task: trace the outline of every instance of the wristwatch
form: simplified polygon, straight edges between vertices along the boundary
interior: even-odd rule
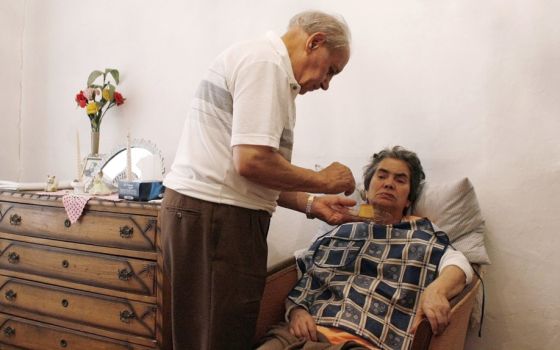
[[[311,194],[308,194],[306,206],[305,211],[306,215],[308,219],[313,219],[315,218],[312,214],[311,212],[312,204],[315,198],[315,195]]]

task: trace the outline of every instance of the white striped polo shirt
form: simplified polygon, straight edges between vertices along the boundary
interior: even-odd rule
[[[293,144],[293,132],[295,124],[295,98],[299,92],[300,87],[294,77],[287,49],[279,36],[270,31],[263,39],[236,44],[218,56],[199,86],[186,119],[176,155],[170,171],[163,182],[165,186],[186,195],[208,201],[232,205],[252,209],[261,209],[272,213],[275,209],[279,191],[269,189],[241,177],[235,170],[232,155],[232,146],[243,144],[269,146],[277,150],[290,162]]]

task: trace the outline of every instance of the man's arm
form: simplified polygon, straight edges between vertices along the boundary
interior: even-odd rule
[[[282,192],[278,200],[280,206],[305,213],[309,201],[310,204],[310,212],[312,216],[320,219],[331,225],[337,225],[348,222],[356,221],[356,217],[349,214],[347,208],[355,205],[356,201],[349,198],[333,195],[317,196],[313,198],[309,197],[309,193],[299,192]]]
[[[442,333],[449,324],[449,318],[450,308],[449,299],[460,293],[464,288],[466,284],[466,274],[462,269],[454,265],[449,265],[442,270],[437,278],[426,288],[422,294],[411,332],[414,333],[422,318],[426,317],[430,323],[433,333],[437,335]]]
[[[326,168],[317,172],[312,170],[299,167],[293,165],[288,161],[277,151],[271,147],[252,145],[238,145],[233,147],[233,157],[235,168],[239,175],[268,188],[282,191],[295,192],[300,191],[305,192],[335,194],[344,192],[348,195],[354,191],[355,185],[355,181],[349,168],[339,163],[333,163]]]

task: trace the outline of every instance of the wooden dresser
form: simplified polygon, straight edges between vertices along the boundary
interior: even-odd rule
[[[160,349],[161,339],[161,256],[159,246],[158,205],[126,201],[118,202],[90,199],[79,221],[72,225],[67,216],[60,197],[0,190],[0,349],[73,349],[77,350],[148,349]]]

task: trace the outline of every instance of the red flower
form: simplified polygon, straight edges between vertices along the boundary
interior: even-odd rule
[[[84,91],[80,91],[80,93],[76,95],[75,100],[78,105],[82,108],[83,108],[87,105],[88,101],[83,92]]]
[[[117,106],[119,106],[123,104],[126,99],[124,98],[123,97],[120,93],[115,91],[114,94],[114,100]]]

